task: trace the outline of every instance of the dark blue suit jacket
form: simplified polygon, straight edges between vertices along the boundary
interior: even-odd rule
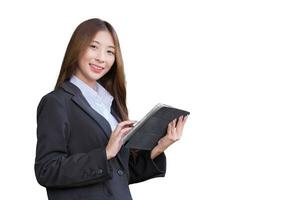
[[[61,200],[82,199],[88,200],[105,199],[109,200],[118,199],[131,199],[127,184],[140,182],[151,178],[164,176],[166,169],[166,158],[163,153],[155,159],[151,160],[149,151],[140,151],[135,155],[131,155],[128,149],[122,148],[115,158],[107,161],[105,148],[108,142],[112,130],[107,120],[91,108],[79,89],[72,83],[65,81],[61,87],[43,97],[40,102],[37,111],[37,142],[35,166],[35,172],[37,180],[41,185],[46,187],[49,199]],[[116,111],[115,101],[113,103],[111,113],[120,121]]]

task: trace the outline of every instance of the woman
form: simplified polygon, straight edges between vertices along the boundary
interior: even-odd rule
[[[61,200],[78,199],[92,200],[96,199],[119,200],[132,199],[130,193],[128,184],[140,182],[155,177],[164,177],[166,170],[166,158],[163,152],[172,144],[181,137],[183,127],[188,117],[181,116],[176,124],[176,119],[169,124],[166,134],[151,151],[130,151],[122,146],[122,139],[132,127],[135,121],[128,120],[128,113],[126,103],[126,93],[124,69],[118,38],[113,28],[108,22],[97,19],[90,19],[80,24],[73,33],[67,48],[57,82],[54,90],[42,98],[37,109],[37,144],[35,166],[36,178],[41,185],[46,187],[49,199]]]

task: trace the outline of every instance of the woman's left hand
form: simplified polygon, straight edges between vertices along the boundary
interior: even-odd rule
[[[151,154],[151,159],[153,159],[163,152],[171,145],[175,142],[179,140],[181,138],[184,126],[188,117],[189,116],[180,116],[178,119],[177,126],[176,123],[177,119],[175,119],[171,122],[168,125],[168,127],[166,135],[160,139],[157,145],[152,149]]]

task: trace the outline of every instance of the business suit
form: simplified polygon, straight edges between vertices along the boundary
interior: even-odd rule
[[[149,151],[140,151],[134,156],[130,154],[128,149],[122,148],[115,158],[107,161],[105,148],[108,142],[112,130],[105,118],[92,109],[78,88],[72,83],[65,81],[61,87],[43,97],[37,109],[37,144],[35,166],[36,177],[39,183],[47,188],[48,198],[57,200],[82,199],[88,200],[105,199],[109,200],[118,199],[131,199],[130,195],[121,196],[129,192],[128,184],[140,182],[151,178],[164,176],[166,169],[166,158],[164,154],[159,155],[155,160],[151,160]],[[119,122],[115,102],[113,103],[111,112]]]

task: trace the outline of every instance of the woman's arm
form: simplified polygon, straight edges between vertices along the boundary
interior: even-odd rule
[[[175,142],[179,140],[181,138],[184,126],[186,122],[188,116],[182,117],[184,116],[180,116],[176,126],[176,120],[178,119],[175,119],[171,122],[168,125],[167,133],[164,137],[160,139],[157,145],[152,149],[151,154],[151,159],[153,159],[155,158],[163,152],[171,145]]]
[[[37,116],[37,144],[35,166],[35,172],[37,180],[40,184],[46,187],[70,187],[86,185],[107,180],[111,177],[111,172],[105,149],[95,149],[86,153],[80,153],[69,155],[67,148],[67,136],[70,130],[65,103],[55,95],[50,93],[51,94],[45,96],[41,101],[38,107]]]
[[[141,182],[152,178],[159,177],[164,177],[166,172],[166,157],[164,153],[162,153],[155,158],[156,159],[151,159],[151,151],[143,150],[139,150],[136,152],[130,152],[129,165],[129,171],[130,177],[129,184]]]

